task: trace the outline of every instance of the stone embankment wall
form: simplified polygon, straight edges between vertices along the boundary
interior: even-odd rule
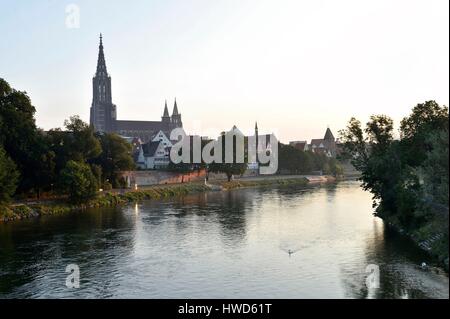
[[[188,173],[167,172],[163,171],[127,171],[122,173],[123,178],[127,181],[128,187],[133,188],[135,185],[142,186],[160,185],[192,182],[199,181],[204,181],[206,174],[205,170],[201,170]]]

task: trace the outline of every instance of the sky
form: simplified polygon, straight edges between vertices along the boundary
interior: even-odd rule
[[[92,81],[96,68],[99,36],[102,32],[108,71],[112,78],[112,96],[118,110],[118,120],[159,120],[163,113],[164,99],[168,100],[170,112],[176,96],[186,132],[211,136],[236,125],[244,132],[250,132],[257,120],[260,132],[275,133],[282,142],[322,138],[328,125],[336,135],[353,115],[365,123],[371,114],[388,114],[398,123],[416,104],[432,99],[443,105],[449,105],[449,1],[445,0],[276,0],[142,0],[124,1],[102,0],[65,1],[61,0],[0,0],[0,75],[15,88],[27,92],[37,110],[37,126],[47,129],[63,126],[64,119],[76,114],[88,122],[92,95]],[[73,23],[73,11],[66,12],[72,3],[79,8],[79,23]]]

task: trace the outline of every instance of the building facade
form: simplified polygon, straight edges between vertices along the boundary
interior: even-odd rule
[[[93,79],[93,97],[90,112],[90,123],[96,131],[109,133],[114,132],[123,136],[140,138],[144,143],[150,141],[161,131],[170,137],[170,132],[176,128],[181,128],[183,126],[176,99],[174,103],[172,115],[169,114],[166,100],[161,121],[144,121],[122,120],[117,120],[117,108],[112,101],[112,97],[111,78],[107,71],[102,36],[100,34],[100,40],[96,74]]]

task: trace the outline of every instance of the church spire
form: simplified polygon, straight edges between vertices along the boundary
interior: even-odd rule
[[[163,117],[170,117],[167,105],[167,100],[165,100],[165,105]]]
[[[179,115],[177,104],[176,97],[175,99],[174,106],[172,114],[172,116],[177,115]]]
[[[99,50],[97,66],[96,76],[107,76],[107,72],[105,58],[104,54],[102,38],[102,34],[100,32],[100,37]]]
[[[162,118],[162,122],[166,124],[170,124],[171,120],[171,117],[170,117],[167,105],[167,100],[165,100],[165,104],[164,111]]]

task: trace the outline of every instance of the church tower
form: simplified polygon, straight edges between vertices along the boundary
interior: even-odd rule
[[[93,79],[93,98],[90,113],[90,124],[93,125],[96,131],[105,132],[114,132],[116,129],[116,106],[112,103],[111,86],[111,78],[107,72],[102,40],[102,36],[100,33],[100,39],[99,50],[96,74]]]
[[[172,125],[175,127],[182,127],[182,125],[181,114],[179,114],[177,104],[176,97],[175,99],[174,106],[172,114]]]
[[[329,151],[331,156],[334,157],[336,156],[337,149],[336,145],[336,141],[334,136],[329,127],[328,126],[323,140],[326,147]]]
[[[167,125],[171,123],[171,117],[170,117],[167,105],[167,99],[165,102],[164,112],[162,118],[162,123],[167,124]]]

